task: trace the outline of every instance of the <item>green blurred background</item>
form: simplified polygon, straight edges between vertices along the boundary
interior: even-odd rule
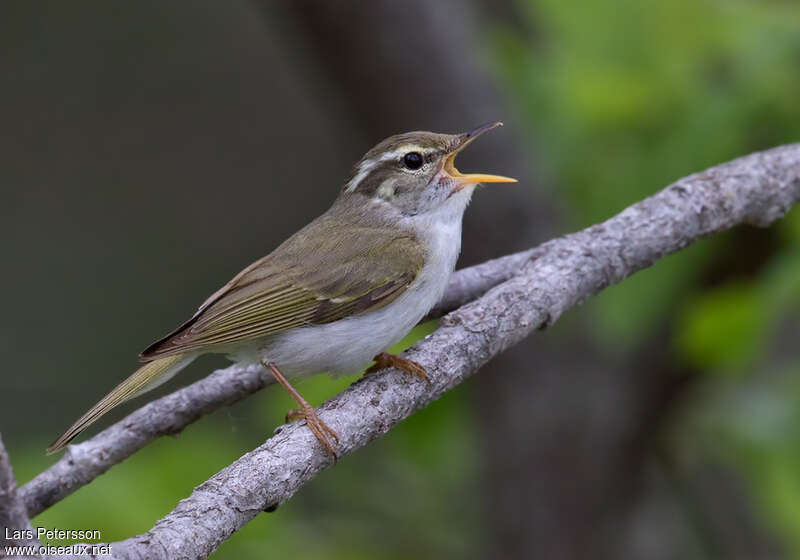
[[[324,2],[279,0],[96,2],[5,2],[0,5],[0,172],[4,310],[0,333],[4,370],[0,429],[21,484],[54,462],[42,450],[66,425],[134,368],[138,351],[186,318],[205,296],[327,207],[359,155],[388,134],[415,129],[455,132],[498,118],[508,124],[461,158],[461,167],[518,176],[522,182],[478,193],[465,221],[463,266],[520,249],[606,218],[680,177],[744,154],[800,139],[800,4],[792,0],[675,0],[671,2],[525,0]],[[743,228],[708,239],[613,287],[486,367],[478,376],[318,478],[275,512],[261,515],[219,548],[217,558],[800,558],[800,265],[800,214],[796,210],[770,229]],[[271,388],[153,444],[33,520],[34,525],[101,529],[104,541],[115,541],[146,531],[196,485],[266,439],[292,403],[283,393]],[[318,404],[354,380],[319,377],[298,386],[307,399]],[[171,391],[225,363],[211,358],[199,361],[160,392]],[[138,401],[104,419],[106,426],[144,401]]]

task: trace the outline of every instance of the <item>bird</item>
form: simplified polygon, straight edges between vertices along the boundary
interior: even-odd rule
[[[373,360],[365,375],[391,366],[428,382],[424,366],[386,351],[413,328],[442,297],[460,251],[463,215],[478,183],[516,182],[513,178],[496,175],[462,173],[453,165],[457,155],[480,135],[503,124],[495,121],[458,135],[418,131],[392,135],[371,148],[358,162],[330,208],[266,255],[245,268],[211,295],[187,321],[139,354],[144,364],[92,407],[47,448],[48,455],[65,448],[77,435],[113,408],[166,382],[200,355],[211,353],[225,354],[234,363],[263,366],[296,401],[299,409],[287,412],[286,421],[303,420],[326,452],[337,459],[338,435],[318,417],[315,410],[288,381],[327,372],[333,375],[357,373]]]

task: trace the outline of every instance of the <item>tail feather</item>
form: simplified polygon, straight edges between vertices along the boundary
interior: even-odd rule
[[[87,427],[118,405],[157,387],[167,381],[192,361],[196,356],[184,354],[162,358],[145,364],[121,383],[82,416],[62,435],[51,444],[46,451],[48,455],[56,452],[62,449]]]

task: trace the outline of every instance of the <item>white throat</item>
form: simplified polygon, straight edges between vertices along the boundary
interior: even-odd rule
[[[474,185],[470,185],[454,194],[445,202],[432,211],[405,218],[406,225],[414,231],[424,243],[429,253],[425,268],[431,267],[438,273],[445,274],[448,278],[453,271],[461,248],[461,235],[463,216],[474,190]],[[446,279],[441,287],[442,293],[446,285]]]

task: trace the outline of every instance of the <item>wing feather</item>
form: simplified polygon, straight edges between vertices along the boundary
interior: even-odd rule
[[[401,295],[416,278],[424,263],[424,249],[412,233],[397,233],[396,227],[361,227],[343,239],[332,239],[323,216],[296,234],[272,253],[250,265],[209,298],[192,318],[174,332],[149,346],[140,356],[146,361],[193,351],[213,351],[213,347],[228,347],[298,327],[327,323],[352,315],[373,311],[386,305]]]

